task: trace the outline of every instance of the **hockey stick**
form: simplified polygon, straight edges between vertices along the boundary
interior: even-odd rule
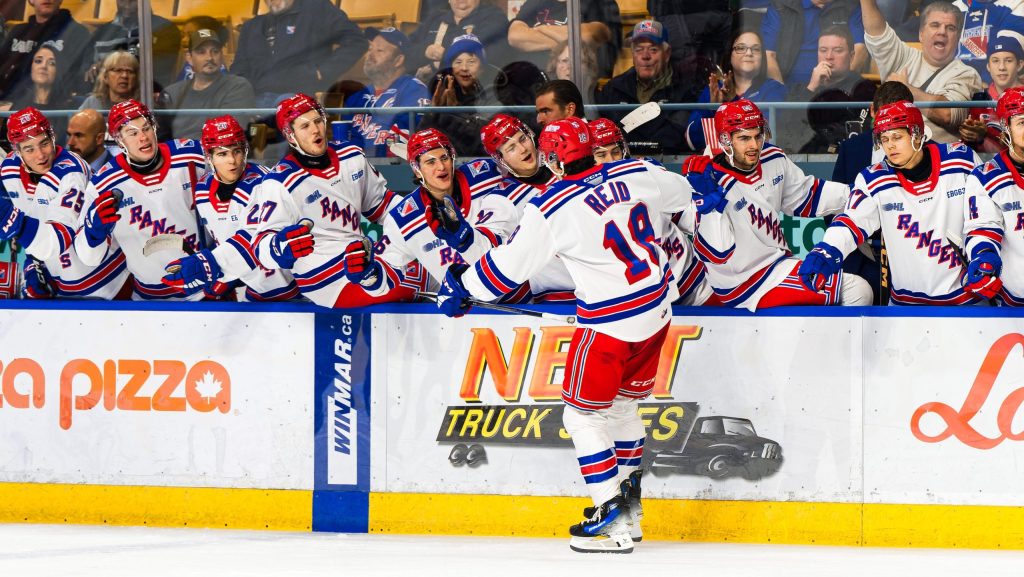
[[[396,156],[404,160],[408,160],[407,143],[395,141],[390,144],[388,148],[391,153]]]
[[[572,325],[576,325],[576,317],[569,314],[569,316],[531,310],[479,300],[471,297],[465,299],[470,305],[485,309],[493,310],[557,321]],[[417,292],[416,295],[437,302],[438,293],[430,292]]]
[[[622,118],[621,124],[626,135],[630,133],[640,126],[649,122],[657,118],[661,115],[662,110],[659,103],[652,101],[640,106]]]

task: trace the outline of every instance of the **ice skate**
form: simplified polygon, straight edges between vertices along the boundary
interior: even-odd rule
[[[642,471],[636,470],[631,473],[627,479],[622,481],[620,488],[622,494],[627,496],[630,515],[629,525],[630,535],[634,543],[642,542],[643,536],[643,532],[640,524],[643,518],[643,512],[641,500],[641,481]],[[583,515],[586,519],[592,517],[597,508],[593,506],[589,506],[584,509]]]
[[[586,520],[570,528],[571,539],[570,548],[575,551],[585,553],[631,553],[634,547],[629,525],[630,517],[628,504],[624,498],[620,495],[606,502],[599,507],[594,507],[592,515]]]

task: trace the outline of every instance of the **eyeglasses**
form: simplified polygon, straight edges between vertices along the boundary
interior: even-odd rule
[[[135,76],[137,73],[135,69],[131,68],[111,68],[107,71],[116,75],[120,75],[122,74],[130,76]]]
[[[748,52],[753,55],[760,54],[762,51],[762,47],[759,45],[748,46],[746,45],[741,44],[733,46],[733,52],[736,54],[743,54]]]

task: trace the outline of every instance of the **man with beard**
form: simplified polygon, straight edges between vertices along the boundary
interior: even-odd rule
[[[371,82],[364,89],[349,96],[344,103],[346,108],[380,108],[426,106],[430,104],[430,97],[426,85],[407,74],[406,52],[409,46],[409,40],[404,33],[392,27],[382,29],[368,28],[366,32],[369,43],[362,69]],[[411,129],[408,113],[388,114],[358,113],[351,116],[352,126],[348,139],[361,147],[367,156],[383,157],[388,155],[388,144],[391,139],[401,135],[406,140]]]

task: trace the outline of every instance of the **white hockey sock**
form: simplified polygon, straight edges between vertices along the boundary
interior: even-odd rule
[[[599,506],[617,495],[620,481],[613,441],[608,426],[608,410],[585,412],[566,405],[563,414],[563,425],[573,440],[580,469],[595,506]]]
[[[608,411],[608,429],[614,442],[618,468],[618,478],[620,482],[628,477],[631,472],[639,468],[642,460],[644,443],[646,432],[641,418],[638,413],[639,400],[621,396],[614,398],[612,407]]]

